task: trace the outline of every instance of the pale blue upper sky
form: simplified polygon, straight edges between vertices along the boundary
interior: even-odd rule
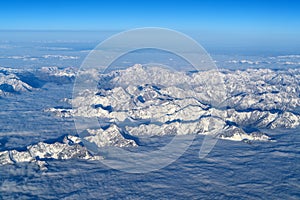
[[[125,30],[140,27],[163,27],[183,31],[187,30],[200,32],[208,37],[215,38],[229,38],[237,40],[255,40],[256,42],[268,40],[271,41],[295,43],[300,41],[300,1],[276,0],[244,0],[231,1],[209,0],[202,1],[200,0],[186,0],[176,1],[160,0],[120,1],[112,0],[102,1],[80,0],[9,0],[0,2],[0,30]]]

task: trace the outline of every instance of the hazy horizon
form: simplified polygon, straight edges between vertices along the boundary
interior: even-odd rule
[[[119,32],[137,28],[150,27],[159,27],[171,29],[182,32],[193,38],[206,48],[216,51],[220,49],[247,52],[245,50],[261,52],[300,52],[300,16],[299,9],[300,3],[296,1],[257,1],[223,1],[219,0],[211,1],[163,1],[135,1],[125,2],[116,0],[103,2],[91,1],[83,1],[69,2],[53,0],[38,1],[34,0],[28,1],[14,0],[0,3],[0,40],[10,40],[17,41],[25,39],[44,40],[81,40],[99,42]]]

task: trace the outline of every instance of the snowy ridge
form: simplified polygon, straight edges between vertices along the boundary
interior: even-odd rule
[[[48,74],[50,76],[54,76],[63,77],[61,76],[70,77],[75,77],[76,74],[74,69],[69,67],[70,68],[59,69],[58,67],[54,66],[52,67],[42,67],[39,71],[42,73]]]
[[[69,159],[73,158],[88,159],[96,159],[90,155],[86,149],[86,148],[79,144],[74,142],[77,138],[66,136],[62,142],[55,142],[51,144],[50,143],[40,142],[36,144],[26,147],[26,150],[21,151],[13,150],[0,152],[0,165],[11,164],[22,162],[32,162],[38,164],[41,170],[46,170],[46,159]]]
[[[299,85],[300,79],[300,69],[291,69],[279,71],[276,71],[268,69],[249,69],[244,71],[235,71],[223,70],[222,72],[226,85],[230,97],[228,101],[228,105],[238,110],[254,109],[261,110],[279,110],[286,111],[284,110],[292,111],[300,106],[300,97],[299,99],[300,89]]]
[[[83,140],[79,137],[70,135],[65,135],[61,141],[59,138],[50,142],[39,142],[39,143],[27,146],[25,150],[14,150],[4,151],[0,152],[0,165],[13,164],[21,162],[30,162],[35,163],[39,166],[41,170],[47,170],[47,160],[52,159],[57,159],[62,160],[69,159],[73,159],[98,160],[103,158],[98,155],[91,154],[83,144]],[[126,139],[122,137],[119,129],[114,125],[112,125],[105,130],[101,129],[93,130],[87,130],[89,134],[84,137],[84,139],[91,142],[95,142],[99,147],[112,146],[123,147],[136,146],[136,143],[132,140]]]
[[[296,69],[281,71],[276,71],[268,69],[253,69],[241,71],[219,70],[188,72],[179,72],[157,67],[148,68],[141,65],[136,65],[124,70],[117,70],[106,74],[90,73],[95,79],[100,80],[97,88],[80,91],[77,97],[68,101],[74,108],[47,108],[45,112],[51,112],[60,117],[97,118],[101,123],[98,128],[88,128],[82,137],[66,136],[62,142],[58,140],[51,143],[43,142],[29,146],[23,151],[12,150],[0,152],[0,164],[13,164],[19,162],[35,162],[44,170],[47,159],[70,159],[75,158],[93,160],[102,158],[92,154],[82,145],[83,140],[96,145],[101,148],[106,146],[133,147],[138,145],[135,140],[126,138],[137,138],[141,136],[165,135],[210,134],[221,139],[250,142],[255,141],[268,141],[272,138],[258,130],[264,128],[274,129],[279,128],[296,128],[300,123],[300,116],[297,110],[300,106],[300,70]],[[43,68],[43,74],[58,77],[74,77],[73,72],[67,70],[61,71],[56,68]],[[86,70],[84,74],[90,74]]]
[[[12,69],[8,68],[5,68],[1,67],[0,70],[0,96],[6,96],[15,93],[19,93],[27,91],[30,91],[34,88],[28,84],[22,81],[15,73],[16,71]]]
[[[61,84],[66,83],[72,83],[75,78],[76,72],[74,68],[70,68],[60,69],[57,67],[43,67],[37,70],[24,70],[8,68],[0,67],[0,96],[5,96],[15,94],[19,94],[23,92],[31,91],[37,88],[41,88],[45,83],[49,82],[53,82]]]
[[[261,128],[294,128],[300,125],[300,116],[293,111],[300,106],[299,91],[299,81],[300,71],[296,69],[284,71],[275,71],[267,69],[258,70],[254,69],[242,71],[221,70],[220,72],[213,70],[188,73],[173,71],[157,67],[149,68],[139,65],[135,65],[125,70],[120,70],[100,75],[99,90],[85,90],[76,98],[71,101],[75,109],[66,109],[62,111],[53,108],[47,111],[55,112],[60,117],[76,116],[85,117],[96,117],[116,124],[133,136],[147,135],[209,134],[214,130],[223,130],[216,136],[223,139],[240,140],[260,140],[265,141],[271,138],[257,130]],[[214,102],[222,102],[220,105]]]

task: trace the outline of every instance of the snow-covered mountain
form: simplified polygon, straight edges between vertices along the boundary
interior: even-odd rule
[[[74,81],[76,75],[76,71],[75,69],[70,67],[61,69],[55,66],[51,66],[53,67],[43,67],[36,72],[37,76],[40,79],[47,82],[54,82],[62,84],[65,83],[70,83]]]
[[[253,69],[244,71],[215,70],[192,72],[179,72],[157,67],[148,68],[141,65],[136,65],[125,70],[120,70],[100,75],[100,81],[97,89],[84,90],[77,96],[71,100],[74,109],[60,111],[55,109],[49,110],[63,117],[73,116],[82,117],[96,117],[116,124],[133,136],[144,135],[189,134],[207,134],[214,129],[220,129],[219,137],[236,140],[265,140],[269,137],[257,131],[262,128],[296,128],[300,123],[300,115],[295,111],[300,105],[299,90],[300,92],[299,82],[300,70],[274,71],[267,69],[257,70]]]
[[[18,162],[36,162],[43,170],[46,159],[69,159],[73,158],[88,159],[102,159],[98,156],[92,154],[83,145],[84,141],[99,147],[111,146],[128,147],[139,146],[133,138],[144,136],[162,135],[211,134],[217,138],[238,141],[268,141],[272,139],[259,129],[294,128],[300,125],[300,116],[298,111],[300,106],[300,69],[278,70],[264,69],[232,70],[216,70],[185,72],[156,67],[146,67],[138,64],[123,70],[117,70],[104,74],[100,74],[94,71],[87,71],[81,72],[88,78],[87,83],[94,79],[98,82],[97,87],[77,91],[72,99],[67,100],[74,108],[48,108],[44,111],[53,113],[59,117],[70,117],[88,119],[95,119],[100,122],[97,127],[86,127],[84,134],[77,137],[68,135],[63,139],[51,143],[43,142],[31,145],[22,151],[12,150],[0,152],[0,164],[8,164]],[[61,70],[57,68],[44,68],[35,73],[38,80],[49,81],[65,82],[59,79],[73,81],[76,74],[74,70],[69,69]],[[14,88],[32,88],[29,84],[21,81],[16,72],[6,72],[0,71],[5,80],[11,78],[14,82],[10,82]]]
[[[74,68],[70,68],[60,69],[57,67],[43,67],[37,70],[24,70],[0,67],[0,96],[5,96],[15,94],[19,94],[23,92],[31,91],[37,88],[41,88],[45,83],[50,82],[54,82],[59,84],[70,83],[74,82],[76,71]]]
[[[29,91],[33,89],[32,86],[31,86],[25,82],[22,81],[16,74],[16,70],[15,70],[8,68],[2,68],[1,66],[0,71],[0,96],[4,96],[15,93],[20,93],[25,91]]]
[[[47,170],[47,165],[46,161],[50,159],[58,159],[62,160],[67,159],[73,159],[98,160],[103,158],[98,155],[91,154],[83,144],[84,143],[82,138],[70,135],[66,135],[51,141],[39,142],[39,143],[27,146],[25,149],[19,150],[8,150],[0,152],[0,165],[13,164],[21,162],[28,162],[35,163],[39,166],[41,170]],[[135,141],[128,139],[123,138],[120,132],[120,129],[114,125],[112,125],[103,131],[103,129],[93,130],[88,130],[84,140],[91,142],[94,142],[97,146],[102,147],[108,146],[125,147],[136,146]]]

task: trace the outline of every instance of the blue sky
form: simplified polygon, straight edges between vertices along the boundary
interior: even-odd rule
[[[229,1],[219,1],[209,0],[203,1],[199,0],[191,1],[187,0],[183,1],[144,0],[136,1],[117,1],[113,0],[101,1],[78,0],[74,1],[44,0],[9,0],[0,2],[0,21],[1,29],[63,29],[82,30],[117,29],[126,29],[147,26],[159,26],[178,29],[202,29],[233,30],[246,31],[250,30],[257,31],[277,31],[279,32],[300,31],[300,1],[270,1],[263,0]]]
[[[272,42],[277,41],[282,43],[287,42],[292,43],[296,41],[300,43],[300,1],[252,0],[227,1],[213,0],[209,1],[193,0],[178,1],[158,0],[123,1],[109,0],[105,1],[75,0],[64,1],[54,0],[8,0],[0,2],[0,30],[125,30],[140,27],[149,27],[149,26],[170,28],[181,31],[190,31],[201,32],[200,37],[204,35],[208,38],[229,38],[239,40],[246,40],[260,42],[265,40]]]

